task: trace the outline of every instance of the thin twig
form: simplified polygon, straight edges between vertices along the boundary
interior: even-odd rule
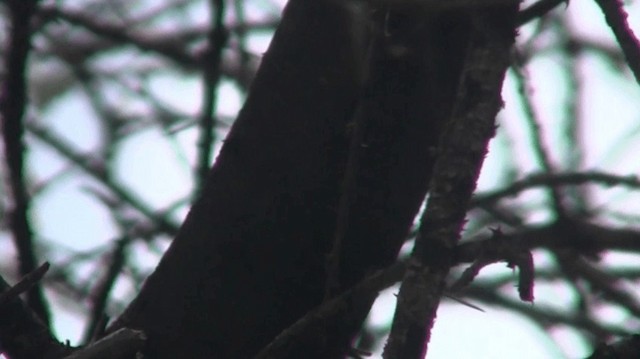
[[[125,237],[118,240],[110,257],[110,262],[107,268],[107,272],[90,294],[91,308],[91,313],[84,336],[84,343],[88,343],[93,338],[97,337],[97,331],[100,330],[100,325],[103,321],[105,309],[108,298],[119,275],[126,262],[126,251],[127,245],[131,242],[129,238]]]
[[[620,282],[617,278],[589,263],[583,258],[578,257],[572,258],[567,255],[559,257],[563,265],[570,268],[572,277],[585,279],[590,285],[592,292],[598,292],[600,296],[624,308],[636,317],[640,317],[640,304],[636,298],[626,290],[620,286]]]
[[[227,31],[224,24],[225,8],[225,2],[222,0],[210,0],[210,4],[212,20],[211,30],[208,35],[208,42],[202,58],[203,68],[203,102],[201,113],[199,134],[200,136],[198,145],[199,147],[197,163],[197,183],[196,198],[201,193],[206,182],[211,164],[212,151],[215,139],[215,127],[216,123],[215,116],[217,101],[217,90],[221,74],[222,53],[227,41]]]
[[[550,152],[545,144],[544,136],[540,125],[539,117],[533,105],[531,97],[531,91],[526,74],[523,69],[514,68],[515,78],[522,103],[525,116],[525,120],[531,134],[531,141],[535,158],[542,168],[544,172],[551,174],[557,172],[555,167],[552,162]],[[550,186],[549,191],[554,211],[559,218],[566,217],[566,212],[562,194],[557,187]]]
[[[12,287],[5,291],[0,294],[0,307],[12,300],[18,298],[21,294],[26,292],[30,289],[37,283],[41,280],[50,267],[50,263],[46,262],[40,266],[33,271],[22,278],[21,281],[16,284]]]
[[[471,202],[471,207],[485,206],[505,198],[516,196],[522,192],[533,188],[544,187],[570,186],[590,184],[596,184],[609,187],[618,186],[623,186],[636,189],[640,189],[640,179],[633,175],[623,176],[596,171],[586,171],[584,172],[556,173],[552,174],[546,173],[533,174],[519,181],[513,183],[506,188],[476,195]]]
[[[79,11],[68,9],[62,9],[56,6],[45,6],[40,9],[40,15],[49,18],[49,17],[62,20],[74,25],[85,28],[95,34],[119,43],[130,44],[144,52],[153,52],[173,61],[177,65],[184,68],[188,68],[199,67],[197,59],[191,54],[187,52],[183,44],[178,41],[166,41],[166,37],[162,39],[149,37],[143,34],[130,31],[121,25],[109,23],[103,20],[99,20],[94,16],[88,15]]]
[[[518,26],[523,25],[537,18],[542,17],[562,3],[567,3],[568,5],[569,0],[541,0],[520,11],[517,18],[517,22]]]
[[[585,121],[582,115],[584,89],[584,85],[579,70],[577,59],[580,52],[576,50],[573,39],[567,35],[571,33],[565,20],[561,22],[562,30],[560,35],[564,39],[562,48],[565,55],[565,60],[562,65],[567,76],[567,87],[573,91],[573,96],[566,96],[566,117],[564,121],[564,130],[567,146],[567,151],[566,167],[568,171],[579,171],[584,165],[585,144],[583,139],[582,132]],[[584,186],[576,186],[568,189],[566,193],[568,198],[572,200],[571,206],[574,212],[586,214],[590,207],[590,194]]]
[[[640,43],[632,30],[629,26],[627,19],[628,15],[625,11],[621,0],[594,0],[599,5],[605,16],[606,21],[611,28],[626,58],[629,67],[633,73],[638,83],[640,84]]]
[[[178,230],[178,225],[174,223],[166,216],[153,210],[122,184],[106,175],[107,171],[104,167],[104,163],[98,162],[87,157],[79,153],[69,144],[54,134],[45,127],[35,121],[31,121],[27,123],[27,128],[35,137],[51,147],[57,152],[102,184],[116,195],[120,199],[129,204],[150,220],[162,231],[170,235],[175,235]]]
[[[244,0],[234,0],[234,11],[235,19],[234,30],[237,41],[237,50],[240,60],[237,82],[245,91],[248,89],[252,75],[250,68],[250,54],[247,47],[248,31]]]

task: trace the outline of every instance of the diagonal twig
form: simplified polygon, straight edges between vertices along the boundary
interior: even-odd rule
[[[629,25],[627,21],[628,14],[624,11],[622,0],[594,0],[600,7],[605,16],[606,21],[611,28],[626,58],[628,65],[635,77],[637,82],[640,84],[640,43]]]

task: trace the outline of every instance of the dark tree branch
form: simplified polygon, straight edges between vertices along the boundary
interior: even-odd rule
[[[347,315],[351,308],[351,304],[357,297],[368,297],[381,291],[389,287],[400,280],[405,272],[406,266],[406,262],[398,262],[383,270],[378,271],[365,279],[352,288],[337,296],[326,301],[319,306],[310,311],[292,325],[283,331],[270,343],[257,354],[253,359],[275,359],[288,357],[290,349],[295,342],[308,335],[324,335],[321,330],[326,327],[326,323],[330,323],[337,317]]]
[[[581,248],[575,248],[582,254],[589,256],[608,250],[613,250],[629,252],[640,252],[640,231],[632,229],[620,228],[613,228],[582,221],[574,221],[569,224],[561,225],[554,223],[538,227],[527,227],[513,233],[507,233],[501,234],[502,241],[513,242],[522,249],[532,250],[537,248],[558,249],[571,249],[577,242],[582,244]],[[461,263],[475,261],[479,253],[494,245],[500,243],[491,244],[483,243],[487,240],[463,242],[456,249],[456,262]]]
[[[217,90],[221,74],[222,53],[225,47],[228,35],[224,24],[225,10],[225,4],[224,0],[210,0],[210,8],[212,20],[211,28],[207,37],[208,41],[202,57],[203,71],[203,99],[201,112],[199,133],[200,137],[198,146],[199,146],[196,175],[197,183],[195,194],[196,197],[200,195],[203,187],[206,182],[211,164],[211,157],[215,139],[215,135],[217,95]]]
[[[443,121],[450,114],[466,46],[466,24],[459,24],[460,14],[427,17],[421,12],[391,14],[386,24],[389,36],[379,36],[373,63],[376,78],[362,98],[362,41],[357,32],[367,21],[354,22],[354,13],[341,2],[292,0],[264,58],[245,104],[227,138],[213,168],[203,197],[195,204],[179,234],[138,296],[113,326],[143,328],[149,335],[149,355],[167,358],[189,354],[195,357],[247,358],[252,357],[279,333],[322,302],[326,283],[326,255],[331,249],[339,198],[348,155],[351,123],[359,101],[363,101],[368,120],[364,154],[358,168],[358,192],[350,208],[349,222],[340,261],[340,284],[344,291],[377,270],[393,263],[425,194],[434,158],[433,149]],[[344,356],[376,297],[356,297],[347,315],[340,316],[328,324],[323,335],[307,335],[290,349],[290,358],[338,358]],[[155,326],[160,314],[167,325]]]
[[[550,152],[545,143],[545,137],[540,126],[540,120],[538,115],[532,102],[531,93],[527,76],[523,69],[518,68],[514,68],[514,72],[525,115],[525,120],[531,135],[531,139],[534,157],[545,173],[551,174],[557,172],[556,166],[552,162]],[[549,186],[549,192],[551,199],[552,207],[556,215],[561,218],[567,217],[567,212],[565,206],[563,193],[556,186]]]
[[[31,45],[31,37],[30,22],[36,10],[37,1],[27,0],[14,0],[8,2],[11,18],[11,28],[7,52],[5,56],[6,76],[0,88],[0,114],[2,122],[2,135],[4,142],[12,205],[9,215],[9,220],[15,246],[18,253],[18,263],[20,275],[25,275],[33,271],[36,267],[37,259],[34,246],[33,231],[29,218],[30,202],[30,197],[27,190],[24,170],[25,164],[24,157],[25,153],[24,138],[24,120],[28,102],[27,97],[26,81],[27,61]],[[42,320],[45,324],[49,324],[49,309],[40,285],[34,285],[26,294],[26,302]]]
[[[598,184],[608,187],[619,186],[623,186],[635,189],[640,189],[640,181],[635,175],[623,176],[595,171],[588,171],[584,172],[562,173],[553,174],[547,173],[534,174],[514,183],[503,189],[479,194],[474,197],[471,201],[471,207],[479,207],[489,205],[502,199],[519,195],[523,191],[540,187],[547,187],[570,186],[590,184]]]
[[[241,88],[248,90],[251,79],[253,77],[250,65],[250,54],[247,45],[248,36],[248,31],[250,28],[247,23],[246,15],[245,2],[244,0],[233,0],[235,22],[233,26],[233,30],[235,33],[237,40],[237,51],[240,59],[238,68],[237,81]]]
[[[19,295],[26,292],[39,282],[48,270],[50,266],[48,262],[45,262],[44,264],[37,268],[32,272],[28,274],[18,283],[0,294],[0,307],[14,300],[19,298]]]
[[[579,51],[575,51],[574,46],[574,42],[569,34],[571,33],[566,22],[561,22],[563,33],[568,34],[563,36],[563,43],[562,50],[565,55],[565,60],[562,64],[564,71],[567,75],[566,80],[568,88],[573,89],[573,96],[567,96],[565,103],[566,114],[563,131],[567,143],[566,158],[566,164],[565,168],[569,171],[576,172],[583,168],[585,163],[586,145],[584,137],[582,136],[584,124],[584,117],[581,110],[583,108],[584,92],[585,87],[579,70],[578,61]],[[571,200],[570,204],[572,212],[582,214],[587,214],[590,208],[591,197],[589,192],[585,186],[575,186],[566,190],[567,198]]]
[[[47,271],[50,264],[46,263],[27,275],[19,283],[12,287],[0,276],[0,353],[5,353],[12,358],[29,359],[56,359],[69,352],[68,348],[58,342],[53,336],[45,324],[39,319],[37,315],[20,300],[19,295],[35,285]]]
[[[629,26],[627,19],[628,15],[625,11],[621,0],[594,0],[599,5],[605,16],[606,21],[611,28],[626,58],[628,65],[635,77],[637,82],[640,84],[640,43],[632,30]]]
[[[118,240],[113,251],[110,256],[110,262],[107,268],[107,272],[90,294],[89,298],[91,305],[91,312],[84,338],[84,343],[88,343],[92,339],[100,336],[101,325],[104,325],[105,311],[108,298],[112,290],[116,280],[120,274],[126,262],[126,250],[128,245],[131,241],[127,236]]]
[[[367,277],[351,288],[336,297],[324,302],[282,332],[253,359],[279,358],[286,357],[291,346],[297,341],[311,333],[322,336],[321,328],[326,328],[325,324],[333,321],[335,317],[346,315],[350,309],[350,305],[357,297],[366,297],[376,294],[401,280],[405,273],[408,262],[400,261]],[[455,265],[472,262],[477,263],[497,262],[504,261],[511,263],[522,263],[523,253],[526,260],[531,258],[529,248],[523,247],[523,243],[501,233],[494,231],[490,238],[457,247],[454,261]],[[447,292],[454,295],[464,286],[470,283],[474,279],[464,274]],[[519,268],[525,271],[524,276],[530,275],[532,268],[523,265]],[[523,285],[523,291],[532,287],[528,285]],[[478,268],[471,266],[471,270]]]
[[[562,3],[566,3],[568,5],[569,0],[540,0],[528,7],[520,11],[517,18],[517,22],[518,26],[524,25],[528,22],[545,15],[552,10]]]
[[[67,9],[61,9],[56,6],[45,6],[40,11],[42,17],[49,18],[55,18],[63,20],[71,24],[84,28],[93,33],[118,43],[131,45],[143,52],[153,52],[173,61],[177,65],[181,67],[191,68],[200,66],[199,61],[191,54],[186,51],[185,44],[178,41],[167,41],[165,37],[159,38],[149,37],[134,31],[130,31],[121,25],[113,24],[103,21],[98,21],[93,17],[78,11]]]
[[[630,312],[636,317],[640,317],[640,304],[637,299],[620,285],[620,281],[612,275],[589,263],[583,258],[565,254],[559,257],[559,261],[563,267],[567,268],[572,279],[582,278],[590,284],[592,291],[600,292],[602,296],[611,302],[617,304]]]
[[[430,196],[426,210],[421,219],[420,229],[411,258],[400,289],[392,327],[383,355],[384,359],[420,359],[424,357],[438,306],[445,289],[445,279],[453,263],[453,251],[461,232],[466,212],[489,142],[495,131],[495,118],[501,104],[500,94],[505,73],[510,60],[509,53],[515,39],[515,18],[518,6],[503,6],[474,13],[468,52],[452,117],[446,125],[441,141],[430,189]]]

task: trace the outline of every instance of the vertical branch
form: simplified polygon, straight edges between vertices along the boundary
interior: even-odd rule
[[[106,325],[105,321],[105,311],[110,293],[111,293],[117,279],[126,263],[126,254],[127,246],[131,243],[131,239],[127,235],[117,241],[114,249],[110,256],[106,274],[98,283],[94,290],[90,293],[91,305],[91,314],[84,335],[83,342],[88,345],[91,340],[100,336],[103,329],[102,325]]]
[[[202,111],[200,121],[200,130],[199,149],[197,165],[197,187],[196,196],[199,196],[208,174],[211,163],[211,153],[215,138],[215,114],[217,102],[217,89],[220,78],[220,69],[222,52],[227,40],[227,31],[224,25],[225,5],[223,0],[210,0],[212,23],[211,29],[208,35],[208,43],[204,52],[201,64],[203,71],[203,98]]]
[[[567,171],[576,172],[580,170],[584,164],[585,144],[581,136],[583,120],[581,112],[584,86],[578,68],[577,57],[580,53],[573,39],[566,38],[563,48],[565,55],[564,69],[567,76],[567,88],[572,90],[572,94],[567,96],[566,105],[566,115],[564,132],[568,145],[566,149],[567,153]],[[572,201],[571,205],[580,213],[587,213],[589,205],[590,192],[583,186],[567,187],[567,193],[570,197]],[[563,34],[569,34],[566,23],[562,23]]]
[[[250,60],[250,56],[247,44],[247,37],[248,29],[246,20],[244,0],[234,0],[234,8],[235,24],[236,28],[235,33],[238,48],[237,49],[240,62],[238,81],[240,85],[244,90],[248,90],[251,78],[251,72],[249,66]]]
[[[606,21],[611,28],[624,54],[628,64],[637,81],[640,85],[640,44],[638,40],[635,36],[627,21],[628,14],[624,10],[622,1],[618,0],[594,0],[599,5],[605,16]]]
[[[544,141],[541,129],[539,124],[539,120],[530,98],[527,79],[526,75],[520,69],[514,68],[515,77],[525,113],[525,119],[531,133],[532,139],[532,145],[535,157],[542,166],[544,172],[550,174],[555,173],[556,171],[549,155],[549,151],[544,145]],[[549,186],[554,211],[559,218],[566,217],[561,193],[557,187]]]
[[[510,49],[514,41],[517,5],[474,12],[472,22],[473,28],[454,112],[444,130],[438,151],[438,156],[430,188],[430,197],[427,208],[421,219],[421,225],[414,249],[398,295],[398,300],[390,335],[383,354],[384,359],[420,359],[425,356],[438,305],[444,290],[446,277],[453,263],[453,251],[463,226],[467,208],[476,183],[489,141],[495,131],[495,117],[501,106],[500,94],[505,72],[509,63]]]
[[[26,91],[26,70],[31,41],[30,20],[35,12],[37,1],[15,0],[8,3],[11,16],[11,32],[6,57],[6,77],[0,90],[0,115],[2,119],[2,134],[4,142],[11,194],[13,207],[10,212],[10,225],[14,241],[18,254],[19,275],[23,276],[33,271],[36,267],[37,260],[34,248],[32,228],[28,216],[30,202],[26,187],[24,175],[24,117],[27,104]],[[27,305],[48,325],[49,321],[49,311],[40,285],[34,285],[26,294]]]

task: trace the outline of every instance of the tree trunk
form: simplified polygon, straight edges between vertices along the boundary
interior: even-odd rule
[[[348,197],[335,292],[348,288],[372,271],[393,263],[426,193],[441,125],[450,113],[467,44],[468,24],[466,14],[451,12],[428,15],[416,9],[392,10],[374,9],[372,18],[364,22],[354,21],[354,13],[340,0],[290,0],[243,108],[223,146],[200,198],[194,205],[174,242],[135,300],[109,330],[126,327],[145,330],[149,338],[146,353],[150,358],[250,358],[282,331],[324,300],[326,289],[326,259],[333,247],[343,188],[352,191]],[[375,296],[349,303],[348,315],[332,320],[292,345],[286,358],[338,358],[345,354],[367,314]],[[350,146],[355,121],[362,141]],[[362,29],[370,31],[370,46],[357,35]],[[350,170],[354,172],[353,187],[343,185]],[[350,150],[356,150],[355,162],[348,161]]]

